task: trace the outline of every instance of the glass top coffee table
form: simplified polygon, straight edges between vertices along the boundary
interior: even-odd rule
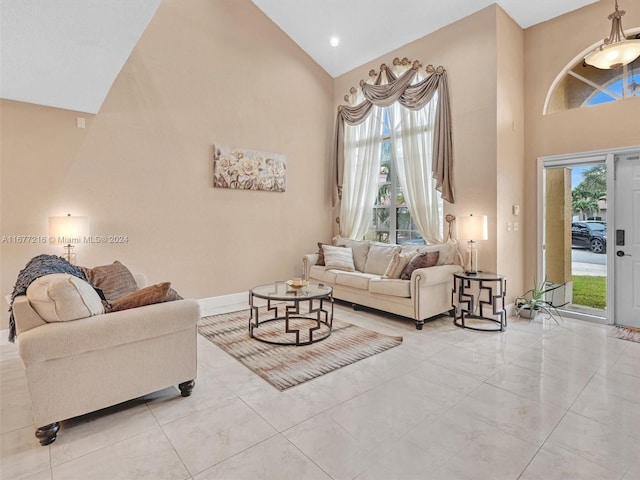
[[[280,345],[302,346],[311,344],[328,338],[332,334],[333,316],[333,306],[332,287],[321,283],[310,283],[304,286],[295,288],[284,281],[277,281],[270,284],[258,286],[251,289],[249,293],[250,314],[249,325],[249,336],[265,343]],[[256,299],[266,300],[266,313],[264,302],[257,302]]]

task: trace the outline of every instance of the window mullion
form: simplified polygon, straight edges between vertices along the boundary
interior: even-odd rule
[[[390,149],[392,162],[391,163],[390,175],[391,187],[391,199],[389,208],[390,220],[390,232],[395,240],[394,243],[397,243],[397,183],[398,183],[396,167],[396,159],[395,150],[391,142],[391,138],[389,135],[385,140],[390,142],[391,147]]]

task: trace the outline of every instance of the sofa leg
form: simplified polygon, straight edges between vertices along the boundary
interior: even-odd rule
[[[43,447],[52,443],[56,440],[57,436],[60,426],[58,422],[53,423],[42,427],[36,428],[35,435],[38,440]]]
[[[417,331],[418,330],[423,330],[424,320],[416,320],[415,322]]]
[[[190,396],[195,385],[195,381],[193,380],[189,380],[191,381],[184,382],[178,385],[182,396],[186,397]]]

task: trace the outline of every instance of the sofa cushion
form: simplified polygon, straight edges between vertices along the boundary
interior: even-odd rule
[[[368,274],[360,272],[338,272],[336,276],[336,281],[334,282],[338,285],[342,285],[364,290],[367,291],[369,287],[369,281],[374,278],[380,278],[376,275]]]
[[[318,281],[322,283],[334,284],[338,270],[330,270],[323,266],[313,265],[309,271],[309,278]]]
[[[410,281],[407,280],[393,279],[375,278],[370,280],[369,285],[369,292],[373,294],[381,294],[400,297],[409,298],[410,296]]]
[[[409,280],[413,271],[420,268],[424,268],[431,267],[437,265],[439,257],[439,251],[429,251],[420,253],[414,257],[407,265],[402,272],[400,278],[404,280]]]
[[[75,276],[68,274],[49,274],[41,277],[32,282],[27,290],[27,297],[32,307],[45,322],[61,322],[80,319],[104,313],[104,307],[98,294],[90,284]]]
[[[325,264],[326,268],[331,269],[350,271],[355,271],[352,249],[348,247],[339,247],[327,245],[323,245],[322,248],[324,252]]]
[[[397,245],[381,245],[375,244],[370,246],[364,271],[365,273],[383,275],[385,274],[387,268],[393,259],[395,254],[401,252],[401,247]]]
[[[134,308],[159,303],[170,301],[181,300],[182,298],[176,291],[171,288],[171,282],[164,282],[159,284],[150,286],[143,288],[117,299],[107,307],[107,311],[112,312]]]
[[[116,261],[109,265],[100,266],[92,268],[82,268],[90,283],[96,287],[101,289],[107,301],[110,302],[139,289],[132,274],[121,262]]]
[[[367,260],[367,256],[370,248],[370,242],[363,240],[354,240],[338,236],[333,239],[335,246],[344,246],[352,248],[354,265],[355,269],[361,272],[365,272],[365,265]]]

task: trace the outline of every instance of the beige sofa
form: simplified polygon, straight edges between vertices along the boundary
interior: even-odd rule
[[[15,297],[13,305],[19,352],[25,366],[37,436],[43,446],[55,441],[60,421],[91,412],[174,385],[179,385],[183,397],[190,395],[196,375],[196,325],[200,317],[198,303],[193,299],[154,304],[132,309],[94,315],[69,321],[45,322],[29,302],[27,295]],[[140,288],[145,284],[144,276],[135,275],[136,282]]]
[[[417,247],[413,246],[390,246],[371,242],[337,238],[332,243],[352,249],[354,261],[354,272],[318,265],[319,253],[308,254],[303,257],[303,271],[306,280],[332,285],[334,298],[348,302],[388,312],[413,319],[417,329],[421,330],[426,319],[452,310],[451,297],[453,282],[453,274],[464,270],[459,265],[459,254],[455,243]],[[385,278],[389,264],[396,254],[403,254],[416,249],[422,252],[438,252],[438,260],[436,265],[417,269],[412,272],[409,279]]]

